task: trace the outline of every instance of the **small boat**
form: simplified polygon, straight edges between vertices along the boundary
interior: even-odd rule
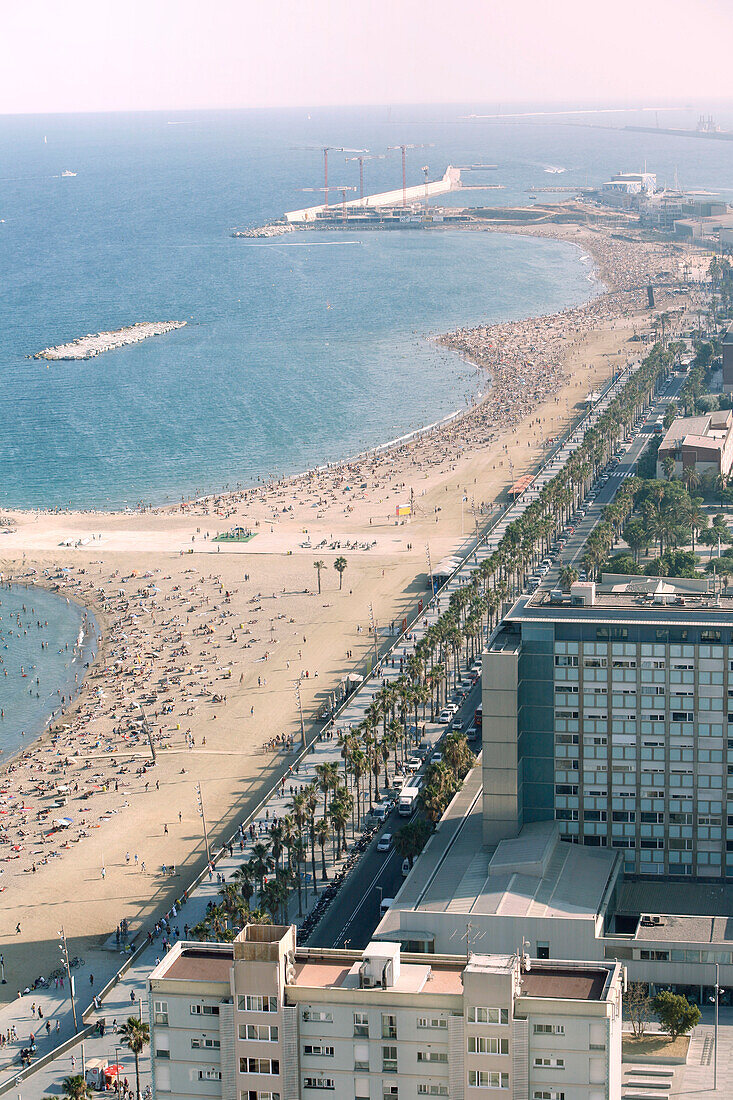
[[[67,178],[76,177],[77,173],[73,171],[69,170],[64,170],[61,174],[61,178]]]

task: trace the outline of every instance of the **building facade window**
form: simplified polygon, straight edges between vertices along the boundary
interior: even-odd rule
[[[509,1025],[509,1016],[508,1009],[504,1008],[498,1008],[471,1006],[468,1010],[468,1021],[472,1023],[485,1024]]]
[[[277,1042],[279,1038],[279,1031],[278,1026],[272,1025],[248,1024],[240,1024],[238,1030],[239,1038],[243,1040],[254,1041]]]
[[[422,1051],[418,1050],[417,1055],[417,1059],[418,1063],[440,1063],[447,1064],[448,1060],[448,1053],[440,1051]]]
[[[398,1058],[396,1046],[382,1046],[382,1068],[383,1072],[398,1073]]]
[[[508,1055],[509,1051],[508,1046],[508,1039],[504,1039],[491,1036],[469,1036],[467,1042],[467,1047],[468,1053],[483,1054]]]
[[[333,1021],[333,1015],[331,1012],[314,1010],[304,1010],[302,1016],[303,1022],[332,1023]]]
[[[382,1038],[391,1039],[397,1039],[397,1017],[394,1015],[382,1014]]]
[[[468,1083],[470,1087],[498,1089],[509,1089],[509,1074],[496,1071],[470,1070],[468,1074]]]
[[[168,1002],[161,1000],[154,1000],[154,1024],[160,1026],[167,1026],[169,1021],[168,1012]]]
[[[303,1082],[304,1088],[334,1091],[335,1085],[334,1078],[317,1076],[305,1076]]]
[[[332,1046],[320,1044],[305,1044],[303,1048],[304,1055],[323,1057],[334,1057],[334,1047]]]
[[[252,1012],[277,1012],[277,998],[272,996],[246,995],[244,996],[238,996],[238,1010]]]
[[[354,1036],[368,1037],[369,1035],[368,1013],[356,1012],[353,1014],[354,1028]]]
[[[447,1029],[448,1023],[447,1018],[439,1017],[418,1017],[417,1022],[418,1029]]]
[[[564,1069],[565,1065],[564,1059],[562,1058],[548,1056],[534,1057],[534,1067],[537,1068]]]
[[[279,1063],[279,1059],[255,1058],[240,1057],[240,1072],[251,1074],[279,1075],[280,1070]]]

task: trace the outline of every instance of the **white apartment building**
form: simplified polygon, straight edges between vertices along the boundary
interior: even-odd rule
[[[341,1100],[416,1100],[420,1097],[484,1100],[614,1100],[621,1095],[621,1002],[625,972],[618,962],[585,963],[529,960],[527,955],[430,956],[402,954],[397,943],[373,942],[362,952],[320,949],[297,950],[295,927],[248,925],[232,944],[178,943],[151,974],[148,980],[154,1096],[160,1100],[217,1097],[227,1100],[296,1100],[333,1095]]]

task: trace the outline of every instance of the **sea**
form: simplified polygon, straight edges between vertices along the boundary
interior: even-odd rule
[[[359,187],[358,150],[374,155],[363,164],[367,194],[401,186],[401,144],[406,144],[407,184],[441,176],[448,165],[495,165],[463,172],[468,189],[435,200],[444,205],[512,205],[564,197],[542,189],[600,184],[616,170],[654,170],[659,182],[733,197],[733,143],[630,132],[624,125],[693,126],[702,112],[733,128],[733,104],[702,104],[671,110],[655,104],[611,107],[468,104],[452,106],[0,116],[0,507],[116,509],[163,503],[343,459],[464,409],[487,384],[475,369],[432,340],[437,333],[479,322],[531,317],[582,303],[600,290],[587,256],[571,244],[516,236],[445,231],[336,232],[262,240],[234,239],[232,230],[257,226],[321,199],[324,146],[329,146],[329,185]],[[86,334],[152,320],[187,321],[186,328],[90,360],[52,363],[32,358],[36,351]],[[8,652],[19,666],[14,635]],[[17,729],[31,725],[24,712]]]
[[[96,620],[74,601],[36,586],[0,585],[0,751],[0,764],[7,763],[14,753],[26,747],[45,726],[50,716],[79,692],[88,665],[97,650],[99,632]]]

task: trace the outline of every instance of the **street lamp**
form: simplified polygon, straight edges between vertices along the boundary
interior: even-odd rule
[[[714,1054],[714,1080],[713,1091],[717,1091],[718,1048],[719,1024],[719,996],[726,991],[719,986],[719,964],[715,963],[715,977],[714,996],[708,999],[715,1004]]]
[[[70,972],[70,967],[67,942],[63,926],[62,926],[58,933],[59,937],[59,948],[61,953],[62,961],[65,967],[69,984],[69,994],[71,1002],[74,1029],[75,1035],[78,1030],[76,1011],[75,1007],[74,986],[73,979]]]

